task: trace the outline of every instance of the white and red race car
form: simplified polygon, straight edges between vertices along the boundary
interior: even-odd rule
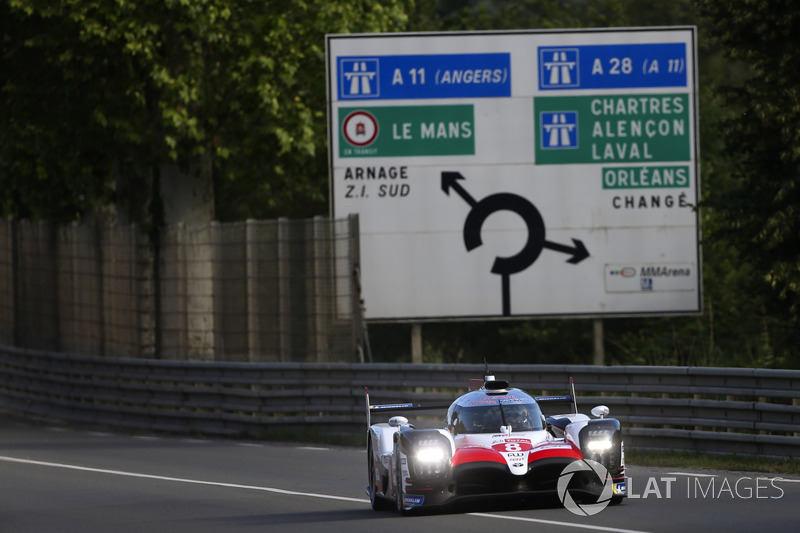
[[[479,389],[468,392],[449,404],[404,404],[370,405],[367,390],[368,444],[368,494],[374,510],[395,508],[402,514],[425,508],[442,506],[470,498],[515,497],[547,494],[559,496],[561,502],[585,510],[576,500],[589,507],[619,503],[627,494],[622,436],[619,420],[607,418],[608,408],[600,405],[592,410],[595,420],[576,412],[545,417],[540,407],[566,403],[576,407],[573,386],[572,396],[534,397],[519,389],[509,387],[508,382],[487,375]],[[370,417],[376,413],[411,411],[447,407],[446,429],[415,429],[404,416],[392,416],[387,423],[370,424]]]

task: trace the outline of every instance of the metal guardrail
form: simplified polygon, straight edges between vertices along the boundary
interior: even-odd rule
[[[51,419],[136,430],[223,435],[248,434],[257,436],[270,429],[313,430],[330,433],[359,435],[365,430],[364,387],[369,387],[372,403],[439,401],[453,399],[466,390],[469,379],[483,376],[483,365],[303,363],[234,363],[100,358],[0,347],[0,407],[30,418]],[[800,456],[800,371],[726,368],[675,367],[614,367],[539,365],[492,365],[492,373],[532,393],[545,395],[567,391],[570,376],[574,379],[581,412],[602,403],[622,422],[628,447],[782,456]]]

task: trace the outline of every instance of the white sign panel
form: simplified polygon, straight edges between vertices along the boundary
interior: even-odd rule
[[[360,214],[362,279],[367,318],[374,320],[404,320],[700,313],[701,309],[701,258],[699,242],[697,133],[696,32],[694,27],[577,31],[427,34],[328,35],[327,56],[332,217]]]

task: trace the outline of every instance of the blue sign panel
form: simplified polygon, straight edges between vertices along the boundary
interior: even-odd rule
[[[539,90],[597,89],[673,87],[687,87],[687,63],[685,43],[654,43],[646,44],[589,45],[554,47],[538,47],[539,73]]]
[[[369,100],[510,97],[511,93],[510,53],[485,53],[481,54],[443,54],[341,57],[337,57],[338,79],[338,99],[343,100]]]
[[[541,115],[541,129],[539,137],[541,141],[542,149],[578,148],[578,113],[574,111],[566,111],[562,112],[543,112]]]

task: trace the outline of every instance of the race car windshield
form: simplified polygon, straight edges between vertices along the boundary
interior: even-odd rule
[[[511,426],[513,431],[527,431],[542,430],[541,411],[537,403],[507,403],[498,401],[488,405],[472,406],[460,406],[453,415],[453,428],[455,434],[474,433],[496,433],[500,431],[501,426]]]

